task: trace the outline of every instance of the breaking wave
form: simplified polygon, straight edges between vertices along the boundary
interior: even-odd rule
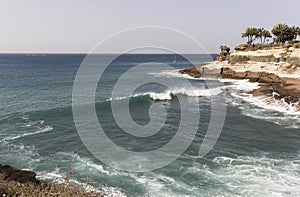
[[[18,135],[11,137],[4,138],[3,140],[15,140],[23,137],[30,136],[43,133],[49,132],[53,130],[53,127],[49,126],[44,127],[46,128],[42,128],[34,132],[26,133]]]
[[[207,97],[219,95],[221,92],[222,94],[222,88],[220,87],[216,87],[218,88],[204,89],[191,89],[179,88],[171,90],[168,90],[164,92],[160,93],[152,92],[148,92],[144,93],[136,94],[126,97],[127,96],[121,97],[111,98],[106,101],[108,101],[121,100],[130,98],[143,99],[147,99],[147,98],[152,100],[163,101],[172,100],[172,98],[178,95],[184,95],[190,97]]]

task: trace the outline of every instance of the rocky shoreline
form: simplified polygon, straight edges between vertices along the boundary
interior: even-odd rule
[[[248,70],[242,71],[237,71],[232,69],[230,65],[214,62],[216,63],[206,63],[190,68],[184,70],[180,70],[179,73],[188,75],[194,78],[215,78],[243,80],[249,80],[249,82],[255,82],[259,83],[259,88],[255,90],[246,93],[252,94],[254,96],[264,98],[266,104],[271,104],[275,102],[278,105],[284,106],[285,104],[287,108],[293,108],[293,111],[300,112],[300,79],[297,78],[281,77],[273,73],[268,72],[264,71],[252,71]]]
[[[21,170],[13,167],[9,165],[0,165],[0,179],[6,181],[15,181],[21,183],[30,183],[39,184],[40,182],[40,181],[36,179],[36,173],[32,171],[25,170]]]
[[[37,196],[73,196],[90,197],[105,196],[105,195],[97,192],[91,191],[87,191],[86,186],[78,184],[72,184],[68,182],[62,183],[54,183],[43,181],[36,179],[36,173],[32,171],[27,170],[23,170],[15,168],[9,165],[0,165],[0,196],[11,197]]]

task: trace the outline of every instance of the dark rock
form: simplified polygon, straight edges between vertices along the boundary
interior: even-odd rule
[[[272,57],[271,60],[271,62],[279,63],[281,60],[282,59],[278,58]]]
[[[300,58],[289,58],[285,61],[288,61],[286,62],[292,65],[299,66],[300,66]]]
[[[281,62],[286,62],[287,58],[282,57],[278,60]]]
[[[184,74],[186,74],[194,78],[216,78],[220,77],[220,70],[212,69],[213,70],[206,68],[208,67],[203,67],[208,64],[206,63],[202,64],[198,66],[195,66],[184,70],[180,70],[179,73]]]
[[[227,61],[228,57],[226,56],[218,56],[216,60],[222,62],[223,61]]]
[[[236,45],[235,50],[239,51],[243,51],[247,49],[249,46],[245,44],[242,44],[237,46]]]
[[[256,82],[260,83],[260,87],[257,89],[249,92],[255,96],[265,96],[276,99],[281,102],[283,100],[285,103],[290,104],[298,111],[300,111],[300,93],[299,89],[300,85],[300,79],[285,78],[281,78],[275,74],[272,73],[247,71],[243,72],[237,72],[227,67],[223,67],[218,70],[210,70],[200,65],[200,66],[195,67],[179,71],[180,73],[187,74],[193,77],[198,78],[202,77],[207,78],[216,78],[221,77],[225,79],[247,79],[251,82]]]
[[[250,60],[251,59],[247,56],[229,56],[228,61],[230,63],[234,63],[232,64],[237,63],[244,63]]]
[[[3,165],[5,166],[0,166],[0,172],[3,176],[3,180],[12,181],[16,181],[20,183],[29,183],[27,182],[35,183],[39,183],[39,181],[34,177],[36,177],[36,173],[32,171],[22,170],[18,169],[8,165]]]
[[[221,74],[222,78],[235,79],[249,79],[250,82],[269,83],[280,83],[281,81],[280,77],[272,73],[260,72],[254,72],[250,71],[242,72],[237,72],[229,68],[223,68],[223,72]]]
[[[232,55],[227,58],[229,63],[233,63],[231,64],[238,63],[246,63],[247,61],[260,62],[273,62],[277,63],[281,61],[286,61],[282,58],[277,58],[273,56],[260,56],[262,57],[256,56],[252,57],[250,56],[236,55]]]

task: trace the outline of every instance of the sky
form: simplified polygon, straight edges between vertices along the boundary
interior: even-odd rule
[[[222,0],[216,1],[206,0],[103,0],[23,0],[0,0],[0,53],[86,53],[93,49],[99,42],[118,32],[135,27],[148,26],[160,26],[179,30],[190,36],[203,45],[208,52],[217,54],[220,45],[229,45],[232,49],[236,45],[246,41],[241,38],[241,34],[245,28],[252,26],[270,29],[279,22],[300,26],[300,0],[253,0],[249,1],[237,0]],[[183,51],[187,53],[200,53],[204,52],[175,40],[171,41],[181,46]],[[123,47],[130,41],[115,43],[107,49],[107,53],[119,53],[118,48]]]

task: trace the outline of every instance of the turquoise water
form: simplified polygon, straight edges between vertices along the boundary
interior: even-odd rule
[[[189,68],[192,64],[177,56],[177,63],[173,63],[174,55],[128,55],[122,56],[115,60],[105,72],[98,85],[96,96],[96,109],[99,120],[109,138],[116,144],[125,149],[135,151],[150,151],[161,147],[173,138],[178,128],[181,112],[178,102],[177,95],[185,100],[191,112],[195,109],[197,100],[200,104],[201,115],[197,133],[192,143],[183,155],[169,165],[153,171],[136,173],[123,171],[106,165],[94,157],[86,148],[81,141],[75,127],[72,110],[72,95],[73,85],[76,73],[85,55],[7,55],[0,55],[0,163],[36,171],[39,179],[61,180],[70,167],[75,171],[71,180],[85,183],[85,178],[89,177],[94,188],[113,188],[130,196],[267,196],[297,196],[300,191],[300,148],[299,115],[286,114],[275,110],[261,108],[254,102],[235,96],[239,91],[250,84],[238,85],[233,82],[220,83],[219,81],[211,80],[207,82],[217,84],[218,90],[209,91],[205,90],[206,82],[201,80],[188,79],[194,88],[198,90],[198,95],[193,95],[188,89],[183,91],[180,86],[176,84],[172,94],[164,94],[166,88],[156,84],[148,84],[137,89],[135,93],[128,97],[112,98],[112,89],[118,78],[125,72],[137,65],[146,62],[159,62],[168,64],[177,69]],[[146,139],[131,136],[120,129],[114,120],[111,110],[111,100],[117,100],[121,109],[123,99],[130,99],[131,116],[139,125],[145,125],[150,121],[149,112],[149,107],[154,104],[162,104],[167,109],[168,115],[165,125],[160,132]],[[211,101],[219,92],[225,95],[227,110],[225,122],[221,135],[213,149],[203,158],[197,155],[208,126],[211,113]],[[160,78],[176,80],[181,78],[173,71],[163,70],[158,66],[153,65],[155,72],[151,69],[136,74],[136,81],[145,74],[154,78]],[[190,55],[193,65],[212,60],[210,56],[201,55]],[[102,55],[100,59],[109,58],[109,55]]]

